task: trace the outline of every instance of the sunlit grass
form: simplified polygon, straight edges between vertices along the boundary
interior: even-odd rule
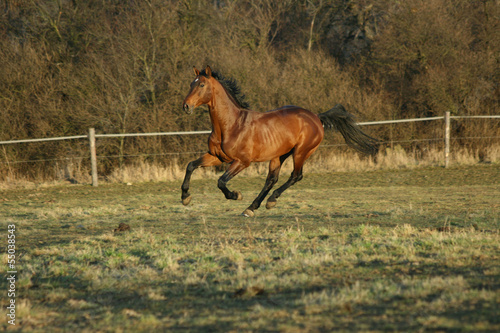
[[[8,201],[0,209],[0,214],[17,225],[20,253],[18,287],[20,296],[19,327],[28,330],[156,331],[185,329],[191,331],[321,331],[328,330],[343,331],[481,330],[498,331],[497,310],[500,242],[497,165],[478,168],[409,170],[388,172],[311,174],[283,195],[274,210],[258,210],[255,218],[245,219],[238,215],[262,184],[262,179],[242,178],[230,185],[244,191],[244,202],[224,201],[212,179],[193,181],[193,204],[187,208],[179,205],[179,182],[126,185],[104,185],[93,190],[83,186],[43,188],[36,191],[16,190],[1,193]],[[130,226],[130,231],[113,232],[122,221]]]

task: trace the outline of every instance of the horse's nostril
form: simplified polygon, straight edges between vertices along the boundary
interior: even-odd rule
[[[191,114],[193,109],[194,108],[186,103],[183,104],[183,109],[186,113]]]

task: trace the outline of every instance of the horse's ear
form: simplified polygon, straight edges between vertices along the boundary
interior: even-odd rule
[[[199,76],[200,72],[198,69],[197,70],[195,66],[193,66],[193,69],[196,76]]]
[[[207,65],[206,70],[205,68],[205,72],[208,78],[210,78],[212,75],[212,71],[210,67],[210,66]]]

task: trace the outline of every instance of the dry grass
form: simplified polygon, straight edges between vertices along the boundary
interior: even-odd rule
[[[437,148],[429,148],[409,150],[397,145],[393,148],[382,148],[376,159],[366,158],[351,150],[343,150],[326,146],[322,147],[305,165],[305,172],[309,173],[336,172],[354,172],[380,170],[407,169],[440,166],[444,166],[444,152]],[[100,182],[115,183],[129,183],[175,181],[183,179],[187,162],[181,162],[176,158],[167,163],[157,163],[140,160],[117,168],[108,175]],[[91,182],[90,172],[80,165],[75,166],[70,178],[64,171],[67,167],[56,165],[54,171],[55,177],[40,177],[35,181],[23,175],[10,172],[8,177],[0,184],[0,191],[15,188],[36,188],[66,184],[69,182],[87,184]],[[479,163],[496,164],[500,163],[500,146],[495,145],[480,149],[474,149],[460,148],[453,150],[450,156],[450,162],[452,166],[474,165]],[[267,175],[269,163],[254,163],[237,177],[250,177]],[[207,168],[196,170],[193,175],[194,180],[207,178],[214,179],[219,177],[223,169]],[[281,172],[281,177],[288,177],[293,167],[290,157],[285,163]]]
[[[376,162],[371,158],[363,157],[353,151],[326,151],[330,147],[325,147],[313,156],[305,165],[306,172],[320,173],[325,172],[352,172],[395,169],[442,166],[444,162],[444,152],[439,149],[427,149],[424,153],[416,150],[409,152],[400,146],[382,149],[376,158]],[[126,183],[132,183],[154,181],[167,181],[182,180],[185,173],[185,166],[180,164],[176,161],[168,167],[142,161],[116,170],[106,179],[111,182]],[[479,163],[500,163],[500,146],[494,146],[479,151],[472,151],[468,149],[457,149],[451,156],[451,165],[473,165]],[[241,173],[240,177],[249,177],[267,175],[268,169],[268,163],[254,163]],[[216,178],[221,175],[214,168],[198,169],[193,175],[193,179]],[[289,175],[293,168],[291,158],[285,162],[281,172],[282,177]]]

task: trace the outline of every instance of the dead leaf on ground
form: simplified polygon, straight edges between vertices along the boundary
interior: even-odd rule
[[[118,227],[119,228],[114,229],[114,232],[116,232],[129,231],[131,229],[130,226],[125,223],[120,223]]]
[[[353,311],[351,304],[347,303],[344,303],[343,306],[344,310],[350,313]]]
[[[234,294],[234,297],[251,297],[255,296],[262,295],[266,292],[265,291],[262,287],[255,286],[251,286],[253,287],[243,288],[241,288],[237,290]]]
[[[123,312],[122,313],[127,316],[130,317],[134,318],[138,318],[142,316],[137,312],[135,310],[129,309],[125,309],[121,311]]]

